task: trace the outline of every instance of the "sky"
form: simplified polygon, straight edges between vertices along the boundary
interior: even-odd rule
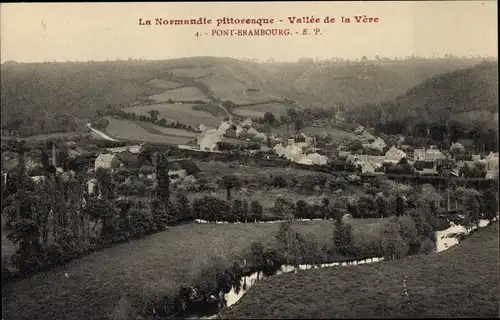
[[[272,58],[278,61],[295,61],[300,58],[329,58],[333,57],[352,58],[383,56],[388,57],[400,57],[413,55],[428,57],[435,55],[453,54],[459,56],[498,56],[497,46],[497,1],[469,1],[379,2],[347,1],[343,2],[270,2],[122,3],[18,3],[0,4],[0,61],[14,60],[20,62],[111,60],[137,58],[154,60],[194,56],[218,56],[267,60]],[[275,24],[262,26],[250,25],[162,25],[140,26],[138,20],[171,19],[191,19],[200,17],[215,20],[222,17],[275,19]],[[251,29],[266,28],[291,29],[292,36],[211,36],[214,29]],[[321,23],[305,24],[288,24],[288,17],[312,16],[322,19]],[[377,23],[357,23],[353,17],[364,15],[380,19]],[[336,22],[327,24],[322,21],[327,17],[335,17]],[[351,18],[351,23],[341,23],[341,16]],[[313,28],[319,28],[321,34],[313,35]],[[304,27],[311,35],[302,35]],[[202,36],[196,37],[198,31]]]

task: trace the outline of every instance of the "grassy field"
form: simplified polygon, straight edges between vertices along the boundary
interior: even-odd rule
[[[132,121],[108,117],[109,123],[105,131],[105,133],[116,139],[132,140],[156,143],[177,144],[186,144],[195,138],[189,137],[177,136],[173,135],[157,134],[153,134],[136,123]]]
[[[152,134],[160,135],[173,136],[187,137],[192,139],[196,139],[196,138],[199,134],[195,132],[183,129],[163,127],[154,124],[149,122],[138,121],[134,122]]]
[[[263,179],[268,178],[272,175],[277,176],[277,175],[294,176],[298,178],[302,176],[318,175],[327,177],[331,177],[331,175],[326,173],[307,170],[296,169],[281,167],[265,167],[253,165],[243,165],[219,161],[197,161],[196,163],[202,171],[201,176],[212,177],[226,175],[235,175],[244,178],[248,177],[251,178],[261,178]]]
[[[177,101],[192,101],[197,100],[208,101],[207,97],[199,89],[189,86],[174,89],[170,89],[162,93],[150,96],[149,98],[158,102],[165,102],[170,99]]]
[[[329,134],[332,135],[333,139],[341,140],[344,139],[358,139],[360,138],[350,132],[345,131],[337,128],[327,127],[307,126],[298,131],[301,133],[304,133],[308,135],[325,135]],[[274,133],[279,134],[283,134],[287,133],[286,125],[283,125],[272,129]],[[292,124],[289,128],[290,133],[295,132]]]
[[[499,258],[498,223],[493,226],[480,230],[463,243],[439,254],[409,257],[402,260],[366,265],[303,271],[298,274],[285,274],[265,280],[250,289],[243,299],[233,307],[222,314],[222,318],[232,319],[295,318],[359,318],[418,317],[499,317],[499,286],[498,263]],[[406,278],[407,298],[403,284]]]
[[[271,112],[277,117],[286,114],[286,110],[289,108],[295,108],[297,107],[290,106],[280,103],[264,103],[266,104],[261,104],[250,106],[243,106],[232,110],[236,114],[244,117],[257,118],[263,117],[266,112]]]
[[[145,83],[146,85],[158,88],[165,89],[171,89],[178,88],[184,86],[184,84],[177,82],[167,80],[163,79],[153,79],[151,80],[150,80]]]
[[[155,110],[159,111],[159,118],[165,118],[166,120],[175,121],[188,125],[197,125],[203,124],[210,127],[217,127],[223,119],[223,116],[217,117],[208,112],[199,110],[193,110],[194,105],[186,104],[168,104],[157,104],[145,106],[136,106],[125,109],[126,112],[133,112],[139,115],[143,115],[150,116],[148,112],[151,110]]]
[[[274,241],[274,237],[279,224],[204,225],[190,224],[171,228],[167,231],[101,251],[72,262],[65,266],[10,285],[2,290],[2,318],[15,320],[54,319],[106,319],[120,303],[120,299],[124,298],[135,308],[142,308],[146,298],[151,297],[157,298],[173,289],[177,290],[180,284],[189,283],[197,276],[202,268],[209,265],[214,261],[233,262],[243,250],[249,248],[251,242],[260,240],[270,244]],[[297,227],[300,231],[313,233],[320,239],[327,241],[331,235],[332,224],[328,221],[301,222]]]

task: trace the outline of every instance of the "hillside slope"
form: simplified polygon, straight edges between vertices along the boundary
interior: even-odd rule
[[[365,103],[378,102],[394,98],[416,85],[435,75],[471,66],[480,62],[475,59],[439,59],[433,60],[412,59],[408,60],[376,61],[351,62],[341,61],[312,64],[297,63],[289,64],[267,65],[267,69],[278,77],[285,80],[291,84],[298,90],[306,91],[320,98],[321,102],[329,104],[341,102],[347,105],[356,105]]]
[[[359,318],[418,317],[499,317],[499,277],[498,270],[499,254],[498,222],[493,225],[478,231],[463,243],[444,252],[425,256],[414,256],[400,260],[366,265],[310,270],[304,271],[297,274],[289,273],[263,280],[249,290],[239,303],[224,312],[221,317],[226,319],[301,318]],[[405,279],[408,296],[406,296],[403,282]]]
[[[432,121],[459,120],[463,121],[472,120],[496,120],[493,116],[498,112],[498,62],[484,62],[471,67],[450,72],[435,76],[411,88],[403,95],[395,99],[386,102],[365,104],[349,111],[350,116],[358,122],[374,125],[378,122],[384,122],[389,120]]]
[[[341,102],[356,104],[388,98],[394,98],[412,86],[437,73],[456,69],[472,63],[468,60],[391,61],[374,63],[341,63],[321,65],[309,65],[297,63],[268,65],[228,58],[204,57],[185,58],[157,61],[129,61],[1,64],[1,117],[3,126],[30,134],[71,131],[95,115],[97,110],[103,110],[109,105],[119,108],[143,103],[155,95],[186,87],[194,87],[176,91],[178,96],[181,92],[183,97],[194,91],[193,100],[198,100],[202,94],[209,100],[221,101],[229,100],[237,104],[269,104],[274,102],[295,101],[295,107],[322,107]]]

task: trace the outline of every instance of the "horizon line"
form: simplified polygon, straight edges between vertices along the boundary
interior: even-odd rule
[[[36,61],[19,61],[12,59],[6,60],[0,59],[0,64],[33,64],[56,63],[85,63],[108,62],[144,61],[150,61],[148,62],[175,60],[194,58],[210,58],[231,59],[243,61],[248,61],[260,63],[289,63],[314,62],[337,62],[348,61],[353,62],[376,61],[382,62],[387,61],[423,60],[456,59],[489,60],[498,60],[498,56],[484,55],[476,55],[462,56],[451,54],[440,55],[434,54],[430,56],[419,56],[415,55],[401,56],[394,56],[390,57],[384,56],[367,57],[369,56],[353,57],[303,57],[292,60],[276,60],[272,57],[265,59],[241,57],[219,56],[191,56],[158,58],[130,57],[126,58],[116,57],[114,59],[108,58],[104,60],[96,60],[92,59],[86,60],[53,60],[49,59]]]

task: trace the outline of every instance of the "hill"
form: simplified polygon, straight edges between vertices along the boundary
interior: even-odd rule
[[[429,122],[440,122],[448,120],[457,120],[465,123],[468,121],[477,123],[479,127],[491,124],[494,114],[498,112],[498,62],[484,62],[471,67],[457,70],[434,76],[407,90],[405,94],[394,99],[379,103],[364,104],[349,111],[349,116],[357,122],[372,125],[382,122],[402,120],[409,122],[415,122],[423,120]]]
[[[219,102],[227,100],[247,108],[241,112],[263,113],[268,108],[296,107],[300,108],[329,106],[333,103],[357,104],[369,101],[380,101],[387,98],[394,98],[412,86],[437,73],[452,70],[472,64],[471,60],[446,60],[398,61],[320,64],[264,64],[228,58],[202,57],[185,58],[157,61],[131,60],[127,61],[44,63],[23,63],[1,64],[1,110],[2,126],[6,128],[21,131],[24,136],[41,133],[63,132],[74,131],[86,123],[88,119],[109,107],[120,108],[145,105],[172,100]]]
[[[299,90],[305,91],[318,98],[321,103],[329,105],[336,103],[341,103],[345,105],[356,105],[367,103],[378,102],[394,98],[402,94],[412,87],[435,75],[471,66],[480,62],[475,59],[409,59],[404,60],[354,61],[336,61],[311,64],[302,63],[274,64],[266,64],[267,70],[279,78],[285,80]]]
[[[498,222],[492,226],[479,230],[463,243],[441,253],[424,256],[414,256],[399,260],[366,265],[309,270],[297,274],[289,273],[263,280],[251,288],[245,296],[236,305],[222,313],[221,317],[226,319],[301,318],[378,318],[397,317],[401,318],[416,317],[499,317],[498,230]]]

